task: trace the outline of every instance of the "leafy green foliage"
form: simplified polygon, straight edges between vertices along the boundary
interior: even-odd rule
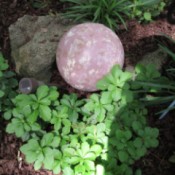
[[[122,23],[126,29],[126,20],[135,18],[139,20],[140,21],[152,21],[152,18],[159,15],[163,10],[166,4],[165,0],[116,0],[85,0],[61,0],[61,2],[66,3],[68,7],[63,14],[64,17],[80,22],[88,21],[101,23],[105,25],[114,30],[118,27],[118,25]]]
[[[51,107],[56,105],[60,103],[57,100],[59,93],[58,93],[56,88],[54,87],[49,88],[48,86],[42,85],[44,86],[40,86],[37,90],[36,95],[32,94],[29,95],[23,94],[18,95],[13,101],[13,102],[17,107],[20,110],[24,109],[25,107],[29,106],[31,110],[31,112],[28,116],[28,120],[32,123],[34,123],[36,122],[38,117],[47,122],[50,121],[52,114],[52,112]]]
[[[11,117],[11,110],[12,104],[11,99],[15,97],[16,93],[14,90],[16,88],[17,84],[17,80],[13,77],[16,75],[12,72],[7,70],[8,68],[9,67],[2,54],[0,52],[0,112],[4,112],[4,116],[7,120],[8,119]]]
[[[63,99],[62,97],[61,102],[62,105],[67,107],[68,108],[68,112],[69,118],[72,122],[77,122],[78,116],[79,118],[80,106],[85,102],[82,100],[78,100],[78,98],[76,94],[73,94],[69,95],[63,95]]]
[[[113,0],[100,0],[102,1],[96,0],[85,0],[87,1],[81,0],[61,0],[61,2],[71,3],[71,6],[67,8],[65,13],[63,15],[64,17],[73,19],[75,21],[85,21],[98,22],[103,24],[111,28],[111,29],[115,29],[116,28],[118,23],[122,23],[126,28],[125,20],[125,17],[130,15],[129,14],[130,6],[128,6],[129,2],[128,0],[117,0],[119,1]]]
[[[94,161],[96,158],[97,157],[101,155],[99,154],[103,151],[102,150],[101,146],[97,144],[95,145],[90,146],[87,142],[83,142],[80,146],[81,147],[77,150],[74,148],[66,148],[63,150],[65,154],[65,155],[69,157],[69,163],[76,165],[75,168],[75,172],[77,173],[84,174],[89,173],[93,173],[95,169],[95,166]]]
[[[140,95],[142,93],[143,97],[142,95],[141,101],[145,103],[147,105],[157,105],[161,106],[161,111],[156,114],[161,114],[159,119],[161,119],[166,116],[168,112],[175,109],[175,85],[174,78],[175,78],[174,74],[175,70],[174,67],[175,53],[170,49],[166,46],[161,43],[159,46],[162,50],[168,54],[172,59],[172,67],[170,68],[166,68],[165,72],[166,77],[161,76],[159,72],[155,69],[153,65],[149,65],[147,68],[142,65],[138,65],[136,68],[136,73],[137,75],[134,84],[132,84],[132,88],[136,90],[136,91],[140,91]],[[173,43],[171,44],[175,44],[175,41],[167,35],[162,35],[167,39],[168,39]],[[145,70],[148,69],[150,70]]]
[[[153,17],[159,16],[162,11],[163,11],[166,4],[166,0],[145,0],[147,1],[143,0],[134,0],[134,1],[132,0],[133,4],[131,13],[131,18],[135,18],[139,20],[140,21],[146,21],[148,22],[153,20]]]
[[[135,79],[130,72],[123,72],[119,66],[114,66],[111,71],[103,79],[98,82],[97,86],[102,92],[92,94],[89,98],[79,100],[76,94],[64,95],[60,98],[59,93],[55,87],[41,86],[37,89],[36,93],[27,95],[23,94],[18,95],[13,101],[14,105],[12,112],[13,117],[11,121],[7,126],[6,131],[9,133],[13,133],[18,137],[22,138],[26,143],[20,149],[25,156],[28,163],[33,163],[36,170],[42,167],[52,171],[56,174],[61,172],[65,175],[94,175],[96,174],[101,175],[105,174],[110,175],[116,174],[121,175],[125,174],[132,175],[133,173],[131,166],[134,162],[144,156],[149,148],[154,148],[158,146],[158,137],[159,133],[158,129],[149,127],[146,120],[147,112],[144,103],[141,104],[138,97],[143,96],[139,91],[145,91],[145,86],[137,83],[145,79],[155,80],[160,78],[159,73],[153,74],[154,68],[149,69],[138,65],[134,73]],[[135,174],[141,174],[138,169]]]
[[[131,79],[132,76],[131,73],[127,72],[123,72],[118,65],[117,65],[113,67],[110,74],[108,74],[101,80],[97,83],[97,88],[101,90],[108,90],[108,96],[112,98],[110,99],[116,102],[119,102],[123,104],[127,104],[125,103],[130,102],[133,100],[133,94],[130,90],[130,85],[127,81]]]
[[[50,170],[52,170],[54,165],[54,160],[58,154],[60,158],[61,154],[59,150],[55,149],[56,148],[58,147],[60,140],[59,136],[52,133],[46,133],[39,141],[36,139],[30,139],[27,144],[23,145],[20,149],[26,156],[26,161],[29,163],[34,163],[34,167],[36,171],[37,170],[41,168],[44,163],[44,167]],[[58,173],[60,172],[55,172]],[[58,160],[58,157],[57,158]]]
[[[17,111],[17,109],[12,110],[13,118],[11,121],[12,122],[8,124],[6,128],[6,132],[11,133],[15,133],[16,136],[20,138],[24,141],[28,139],[29,139],[31,131],[32,132],[42,131],[41,130],[41,126],[37,123],[32,123],[28,117],[30,115],[31,111],[32,110],[28,107],[26,107],[21,110],[23,111]]]
[[[105,119],[107,111],[112,111],[114,107],[113,106],[111,103],[112,101],[109,96],[110,94],[106,92],[103,92],[100,97],[98,94],[94,94],[88,99],[86,104],[84,105],[83,109],[84,115],[85,113],[84,120],[87,121],[88,123],[92,123],[96,124],[98,122],[103,122]]]

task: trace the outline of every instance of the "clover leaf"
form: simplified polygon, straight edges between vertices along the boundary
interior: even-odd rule
[[[29,105],[31,108],[31,114],[29,114],[30,121],[34,123],[37,119],[39,117],[45,121],[50,121],[52,115],[52,111],[51,106],[55,107],[54,106],[52,103],[56,101],[59,95],[55,87],[48,88],[46,85],[43,85],[39,87],[36,92],[36,95],[32,94],[27,95],[25,94],[21,94],[16,97],[13,101],[16,106],[17,107],[21,109]]]
[[[155,65],[151,64],[150,64],[146,66],[145,66],[141,64],[137,64],[135,68],[135,69],[137,80],[142,80],[146,81],[149,80],[149,81],[153,79],[158,78],[160,77],[160,73],[156,70]]]
[[[75,122],[73,123],[77,122],[79,115],[80,111],[81,113],[80,107],[84,104],[84,100],[78,100],[78,98],[76,94],[72,94],[70,95],[63,95],[63,98],[60,100],[62,105],[67,107],[68,108],[68,112],[69,120],[70,118],[71,122]]]
[[[60,108],[58,111],[54,110],[52,112],[52,116],[51,123],[54,124],[54,128],[55,130],[59,130],[61,128],[62,124],[62,120],[69,118],[68,117],[68,108],[66,107],[62,107],[64,108]]]
[[[144,104],[139,101],[139,97],[144,97],[146,89],[143,85],[141,86],[136,83],[142,81],[143,76],[150,77],[159,81],[159,74],[153,75],[154,69],[149,70],[143,66],[136,68],[135,80],[131,73],[125,72],[117,65],[112,68],[113,69],[98,82],[97,86],[101,91],[97,93],[93,93],[86,99],[79,99],[76,94],[64,95],[60,98],[56,87],[51,87],[44,85],[40,86],[34,94],[20,94],[12,99],[14,107],[5,114],[7,119],[13,118],[7,126],[6,132],[13,133],[27,141],[20,149],[25,156],[27,162],[34,164],[34,168],[37,170],[43,167],[54,172],[56,174],[63,173],[63,175],[69,175],[82,174],[91,175],[99,173],[104,173],[108,175],[117,174],[134,174],[130,166],[137,160],[146,154],[148,149],[158,145],[158,129],[149,127],[146,119],[147,111]],[[0,91],[0,99],[6,97],[6,91],[2,88]],[[5,77],[10,77],[14,74],[8,73]],[[12,87],[13,81],[9,81]],[[4,76],[4,72],[0,75]]]
[[[58,136],[53,136],[55,135],[51,133],[47,133],[47,134],[43,136],[41,140],[39,141],[33,138],[34,139],[31,139],[25,144],[21,147],[20,148],[21,152],[26,155],[26,161],[29,163],[34,163],[34,167],[36,171],[37,170],[40,169],[43,164],[45,168],[51,170],[54,164],[55,156],[55,152],[57,155],[57,151],[54,148],[58,147],[58,144],[55,144],[55,137],[57,140]]]
[[[31,131],[36,132],[36,131],[40,131],[41,130],[41,126],[37,123],[31,123],[28,119],[28,114],[29,114],[31,110],[29,106],[24,109],[24,110],[19,112],[17,109],[14,109],[12,113],[13,113],[14,118],[11,121],[7,126],[6,128],[6,132],[11,133],[16,133],[14,134],[18,137],[20,137],[24,140],[27,140],[29,138],[30,134]]]
[[[95,170],[95,165],[93,161],[99,156],[102,150],[101,146],[96,144],[97,145],[94,145],[90,146],[89,143],[85,142],[83,142],[80,147],[80,148],[76,150],[73,148],[66,148],[63,150],[65,155],[70,157],[69,162],[70,164],[75,165],[75,169],[74,167],[75,173],[85,173],[90,171],[94,172]]]
[[[130,80],[132,76],[131,73],[127,72],[123,72],[120,67],[119,65],[115,65],[107,75],[105,75],[103,79],[98,81],[97,84],[97,88],[101,90],[106,90],[111,87],[109,86],[113,86],[123,89],[121,88],[128,89],[129,87],[129,83],[128,85],[127,81]]]
[[[7,62],[1,53],[0,54],[0,112],[3,112],[3,117],[8,120],[11,118],[11,114],[13,106],[12,100],[16,95],[16,88],[18,84],[16,79],[14,77],[15,75],[16,74],[11,71],[6,70],[9,68],[7,67],[9,67]]]
[[[84,115],[84,120],[87,120],[88,122],[94,124],[92,123],[102,122],[104,121],[107,111],[112,111],[114,107],[113,106],[111,103],[111,101],[110,94],[106,92],[103,92],[101,98],[98,94],[94,94],[90,96],[90,99],[88,99],[86,104],[83,106],[82,111],[84,112],[85,116]],[[86,118],[86,114],[91,116],[90,118]]]

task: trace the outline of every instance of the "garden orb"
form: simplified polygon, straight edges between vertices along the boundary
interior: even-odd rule
[[[113,66],[113,65],[118,64],[123,68],[124,60],[124,50],[121,42],[117,35],[110,29],[105,26],[101,24],[95,23],[83,23],[72,27],[69,31],[64,34],[60,41],[58,45],[56,56],[58,69],[61,75],[68,84],[75,88],[79,90],[85,91],[89,91],[89,92],[97,90],[96,85],[97,81],[101,79],[104,75],[108,73]]]

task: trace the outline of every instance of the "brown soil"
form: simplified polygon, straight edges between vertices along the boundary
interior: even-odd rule
[[[149,24],[139,24],[135,21],[128,22],[128,30],[126,31],[122,29],[117,32],[124,46],[126,54],[126,65],[130,64],[134,64],[144,54],[152,51],[157,48],[156,41],[155,39],[159,39],[165,42],[164,38],[160,37],[161,33],[164,33],[171,36],[175,39],[175,24],[174,26],[168,23],[164,15],[162,15],[159,19]],[[141,168],[143,171],[143,175],[175,175],[175,165],[169,162],[168,159],[172,154],[175,149],[175,124],[174,113],[171,112],[165,119],[159,120],[154,114],[155,109],[151,109],[150,115],[148,116],[148,120],[151,126],[159,128],[160,132],[159,140],[160,144],[158,148],[149,151],[147,155],[139,161],[135,163],[134,168]],[[47,14],[50,12],[55,13],[55,11],[58,11],[63,8],[59,3],[59,1],[55,2],[50,0],[50,4],[44,9],[34,9],[27,0],[0,0],[0,50],[9,61],[11,61],[10,52],[10,45],[8,32],[8,28],[10,24],[14,23],[17,19],[25,14],[38,15],[42,15]],[[52,173],[43,169],[39,171],[34,171],[32,165],[29,165],[24,162],[24,157],[20,154],[19,149],[21,142],[15,136],[6,134],[4,130],[6,123],[0,117],[0,175],[52,175]],[[59,74],[55,67],[53,70],[53,74],[51,82],[57,84],[61,88],[63,92],[74,92],[81,96],[88,95],[88,94],[76,90],[67,85],[59,75]]]

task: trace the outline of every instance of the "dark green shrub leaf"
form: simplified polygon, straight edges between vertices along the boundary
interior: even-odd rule
[[[1,89],[0,92],[0,98],[4,96],[5,94]]]
[[[137,169],[135,173],[135,175],[142,175],[142,173],[141,169]]]
[[[142,157],[146,154],[147,150],[145,147],[141,147],[140,149],[139,147],[136,151],[136,155],[138,156],[138,158]]]
[[[134,121],[132,124],[132,126],[133,130],[137,131],[143,128],[142,127],[142,126],[140,122],[138,121]]]
[[[6,120],[9,120],[12,116],[12,112],[13,111],[9,110],[5,112],[3,116]]]
[[[142,139],[140,138],[136,138],[133,142],[134,146],[137,148],[138,148],[142,147],[143,143]]]
[[[125,151],[119,151],[118,154],[119,160],[122,162],[127,162],[129,157],[127,152]]]

